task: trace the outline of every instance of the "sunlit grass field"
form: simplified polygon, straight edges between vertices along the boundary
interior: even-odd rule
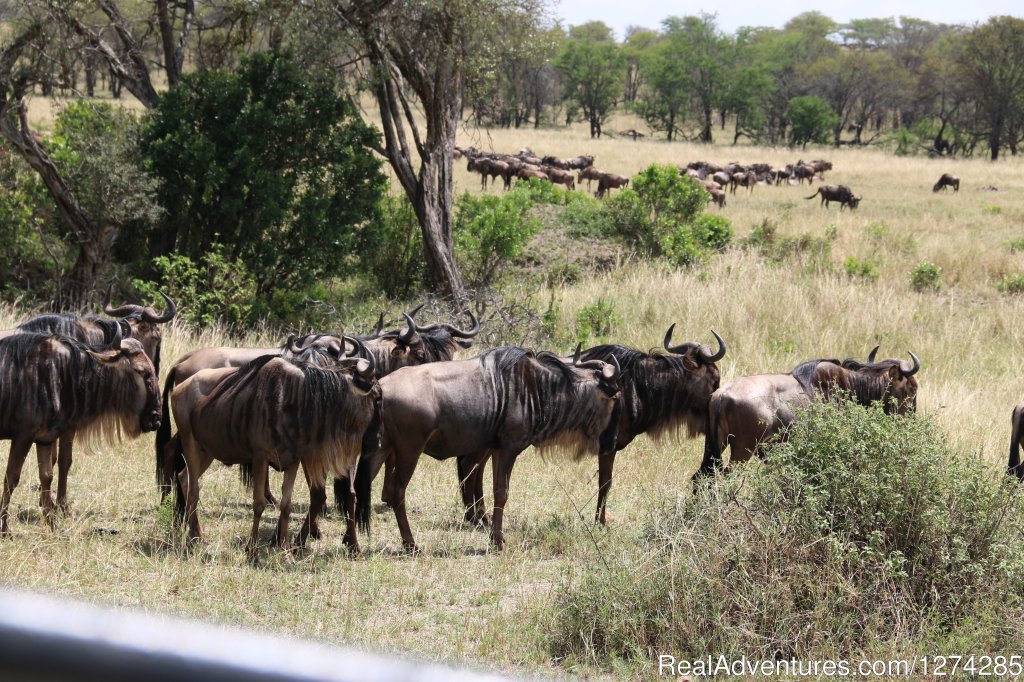
[[[0,544],[0,580],[5,585],[333,642],[520,674],[643,677],[655,675],[656,662],[609,671],[583,664],[568,668],[551,657],[547,637],[554,619],[553,598],[568,569],[595,567],[610,536],[637,533],[652,500],[686,489],[700,459],[703,440],[651,442],[642,437],[617,458],[608,529],[593,526],[597,461],[571,462],[524,452],[515,469],[506,517],[507,552],[489,552],[487,533],[462,525],[454,463],[423,459],[409,488],[410,520],[423,554],[403,556],[393,514],[379,506],[361,556],[351,558],[341,544],[343,529],[337,511],[323,524],[324,537],[289,560],[271,548],[276,510],[264,514],[260,566],[245,561],[251,497],[240,485],[236,470],[214,465],[203,479],[201,513],[207,540],[191,553],[170,540],[168,509],[159,510],[151,435],[135,441],[78,454],[69,486],[74,515],[50,531],[39,517],[35,462],[31,455],[12,503],[12,539]],[[730,162],[781,164],[820,157],[834,162],[825,181],[848,185],[863,199],[857,211],[824,210],[806,185],[737,190],[721,213],[732,221],[738,240],[767,219],[784,236],[835,234],[827,263],[813,263],[805,253],[773,262],[755,248],[734,247],[687,271],[625,257],[621,268],[587,276],[570,287],[532,292],[540,313],[552,299],[560,331],[569,336],[579,310],[601,299],[610,303],[619,322],[606,339],[644,349],[659,347],[667,326],[676,323],[676,338],[712,343],[711,328],[725,337],[729,351],[720,365],[724,382],[737,375],[787,371],[803,360],[820,357],[863,357],[877,343],[882,357],[921,357],[919,410],[935,415],[961,456],[981,458],[993,468],[1005,467],[1011,409],[1024,395],[1021,384],[1024,296],[998,292],[999,278],[1024,271],[1024,252],[1013,252],[1010,241],[1024,238],[1024,164],[1013,158],[1001,161],[900,158],[880,150],[766,148],[588,138],[584,125],[569,129],[461,131],[458,144],[511,153],[527,146],[540,155],[593,154],[602,170],[632,175],[651,163]],[[207,345],[277,343],[276,337],[230,339],[210,330],[199,335],[173,324],[164,338],[164,365],[193,348]],[[923,260],[941,267],[940,290],[915,292],[909,272]],[[850,257],[876,265],[877,281],[848,275],[842,264]],[[931,186],[943,171],[961,176],[961,191],[932,194]],[[479,192],[479,179],[457,161],[456,189]],[[0,327],[14,326],[23,311],[0,310]],[[300,482],[295,531],[308,498]],[[614,130],[638,126],[626,120],[606,126]]]

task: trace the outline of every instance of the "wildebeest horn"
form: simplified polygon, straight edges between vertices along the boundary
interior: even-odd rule
[[[352,357],[368,355],[368,353],[364,353],[365,345],[358,339],[354,337],[346,335],[342,335],[343,342],[345,345],[345,355],[348,357]],[[351,345],[352,350],[350,353],[347,346]]]
[[[287,349],[294,354],[300,354],[303,350],[302,346],[296,344],[297,336],[293,334],[288,337],[286,344]]]
[[[913,361],[913,365],[908,368],[905,361],[901,362],[900,366],[900,370],[904,377],[910,377],[917,373],[920,368],[920,362],[916,355],[912,351],[908,351]]]
[[[417,332],[415,323],[411,316],[407,313],[403,313],[403,315],[406,319],[408,325],[407,330],[399,335],[398,342],[404,345],[408,345],[412,340],[413,336]]]
[[[177,310],[176,305],[172,299],[161,291],[157,293],[167,302],[167,308],[163,315],[157,315],[152,308],[144,308],[142,311],[142,318],[146,321],[152,323],[165,323],[170,321],[175,315]]]
[[[667,352],[674,353],[684,353],[685,351],[684,347],[686,344],[678,346],[671,346],[671,340],[675,326],[674,322],[668,329],[664,338],[663,345]]]
[[[128,304],[115,308],[111,307],[111,301],[113,288],[114,284],[110,284],[108,290],[103,309],[105,314],[112,317],[120,317],[131,314],[139,310],[139,306]]]
[[[707,362],[715,362],[723,358],[726,353],[726,345],[723,339],[716,331],[712,329],[711,332],[718,342],[719,349],[716,353],[712,354],[707,351],[705,346],[700,346],[700,354],[703,360]]]
[[[880,347],[880,345],[876,345],[870,352],[867,357],[867,364],[873,364],[875,361],[876,354]]]
[[[621,367],[619,362],[613,353],[611,356],[611,361],[609,364],[614,367],[614,374],[609,375],[606,371],[602,374],[609,380],[617,378],[621,375]]]
[[[374,339],[380,336],[384,328],[384,314],[382,311],[379,315],[374,331],[365,338],[369,339]]]
[[[411,317],[415,317],[416,314],[426,306],[427,302],[423,302],[406,313]]]
[[[451,332],[453,336],[463,338],[473,338],[479,333],[480,327],[479,322],[471,310],[467,309],[462,311],[469,316],[471,321],[471,328],[465,331],[452,327]]]
[[[582,343],[578,343],[577,347],[574,352],[573,357],[573,365],[578,365],[581,357],[582,347]]]

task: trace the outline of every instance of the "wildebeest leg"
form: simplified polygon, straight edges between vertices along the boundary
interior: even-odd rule
[[[375,478],[379,472],[381,466],[385,465],[384,481],[382,485],[381,497],[382,501],[390,507],[394,508],[395,499],[396,477],[396,467],[394,454],[393,453],[383,457],[379,456],[372,461],[371,476],[371,480]]]
[[[310,507],[299,533],[297,540],[298,546],[304,546],[308,538],[319,539],[321,534],[318,524],[318,518],[326,504],[326,491],[325,484],[318,484],[312,481],[304,463],[302,467],[307,486],[310,492]],[[348,485],[348,481],[343,482]]]
[[[18,438],[12,440],[8,460],[2,495],[0,499],[0,535],[6,536],[10,534],[8,519],[8,513],[11,494],[19,482],[22,467],[32,444],[31,435]]]
[[[199,492],[199,478],[212,461],[210,457],[201,452],[197,443],[190,433],[179,431],[178,435],[180,439],[185,465],[178,475],[180,484],[185,496],[185,507],[184,516],[188,519],[190,540],[194,542],[203,538],[198,514]]]
[[[347,498],[345,507],[346,523],[346,532],[342,542],[353,552],[358,553],[360,550],[356,527],[356,495],[353,489],[350,487],[349,494]],[[356,473],[356,467],[354,466],[349,469],[348,476],[346,480],[350,485],[355,481]]]
[[[510,487],[510,479],[515,460],[522,449],[503,448],[492,456],[492,463],[494,508],[492,516],[492,543],[496,549],[501,550],[505,549],[505,541],[503,533],[503,517]]]
[[[59,440],[58,449],[58,472],[57,505],[63,514],[70,515],[71,511],[67,500],[68,484],[68,478],[73,458],[73,446],[75,431],[71,430],[64,433]]]
[[[595,520],[604,526],[606,523],[606,509],[607,497],[611,487],[614,462],[616,452],[613,448],[611,451],[599,454],[599,487]]]
[[[50,526],[54,527],[54,514],[56,507],[52,493],[53,468],[55,443],[47,444],[36,444],[40,489],[40,504],[45,522]]]
[[[487,458],[475,463],[471,457],[458,457],[457,461],[460,491],[465,511],[465,521],[474,525],[478,524],[489,525],[490,519],[485,511],[483,499],[483,471]]]
[[[249,541],[247,545],[247,554],[250,561],[255,562],[257,558],[259,526],[262,514],[266,506],[265,494],[269,467],[264,460],[257,461],[254,457],[252,468],[253,472],[252,488],[253,492],[253,522]]]
[[[284,479],[282,485],[282,496],[279,507],[280,511],[277,534],[277,546],[286,550],[290,549],[290,540],[288,532],[291,507],[291,500],[295,480],[300,462],[296,462],[284,471]],[[323,492],[324,499],[326,499],[326,489],[321,484],[320,488]]]
[[[407,453],[396,449],[388,456],[395,464],[393,479],[393,492],[389,502],[394,510],[405,550],[411,552],[418,551],[408,519],[405,501],[406,490],[420,458],[420,449],[416,449],[415,452]]]

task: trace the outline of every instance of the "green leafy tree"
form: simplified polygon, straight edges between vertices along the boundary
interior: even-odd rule
[[[621,92],[626,66],[625,56],[614,40],[611,29],[600,21],[570,28],[569,38],[555,62],[556,68],[562,73],[564,80],[563,97],[568,106],[570,120],[578,116],[589,123],[591,138],[600,138],[602,126]]]
[[[183,76],[179,85],[161,96],[146,123],[145,150],[154,173],[161,179],[160,202],[168,210],[163,223],[151,236],[152,256],[180,253],[197,261],[215,246],[223,245],[227,260],[244,262],[261,296],[277,288],[306,286],[322,276],[343,272],[354,246],[357,229],[375,216],[386,182],[377,159],[366,151],[378,141],[374,132],[359,119],[350,101],[338,95],[337,85],[329,76],[305,74],[287,55],[268,51],[245,59],[237,73],[197,72]]]
[[[838,118],[827,103],[817,96],[794,97],[790,102],[785,114],[791,125],[790,144],[806,146],[809,142],[820,143],[827,143]]]
[[[998,159],[1001,148],[1011,142],[1010,132],[1016,121],[1024,117],[1024,29],[1024,19],[1004,16],[992,18],[986,23],[976,28],[965,38],[962,51],[958,54],[958,62],[964,74],[963,82],[969,94],[977,104],[980,130],[988,140],[991,160]]]

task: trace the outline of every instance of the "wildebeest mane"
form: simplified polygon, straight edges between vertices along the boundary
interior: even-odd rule
[[[126,397],[134,398],[135,386],[131,373],[105,368],[90,352],[103,352],[104,348],[88,345],[67,336],[27,332],[0,340],[0,429],[6,438],[19,428],[37,428],[44,426],[59,433],[73,427],[77,429],[76,437],[89,446],[99,440],[110,443],[117,442],[124,433],[134,437],[140,431],[138,416],[128,409]],[[47,345],[57,352],[47,352]]]
[[[830,363],[841,367],[840,361],[836,359],[816,359],[802,363],[793,369],[790,373],[796,380],[809,398],[813,398],[817,390],[813,383],[813,376],[819,365],[823,363]]]
[[[205,406],[216,405],[220,427],[238,436],[238,450],[252,449],[251,442],[263,436],[276,453],[291,453],[304,460],[307,472],[313,481],[324,481],[328,472],[345,476],[359,453],[365,429],[373,412],[372,396],[355,396],[349,378],[352,368],[321,367],[292,358],[264,355],[253,360],[220,382],[205,400]],[[299,370],[300,374],[266,366],[276,360]],[[271,465],[278,465],[272,456]]]
[[[24,332],[47,333],[68,337],[92,346],[98,346],[109,347],[122,338],[130,337],[130,329],[119,320],[114,320],[90,316],[82,318],[72,315],[51,313],[37,316],[19,325],[18,329]],[[79,324],[80,320],[89,323],[90,327],[84,327]]]
[[[580,399],[580,393],[589,382],[553,353],[532,351],[517,347],[498,347],[484,352],[478,358],[481,368],[494,387],[492,411],[497,425],[503,423],[513,400],[522,406],[527,422],[524,431],[531,434],[531,443],[543,452],[552,449],[567,451],[576,459],[598,451],[598,438],[607,425],[607,420],[611,410],[611,402]]]

